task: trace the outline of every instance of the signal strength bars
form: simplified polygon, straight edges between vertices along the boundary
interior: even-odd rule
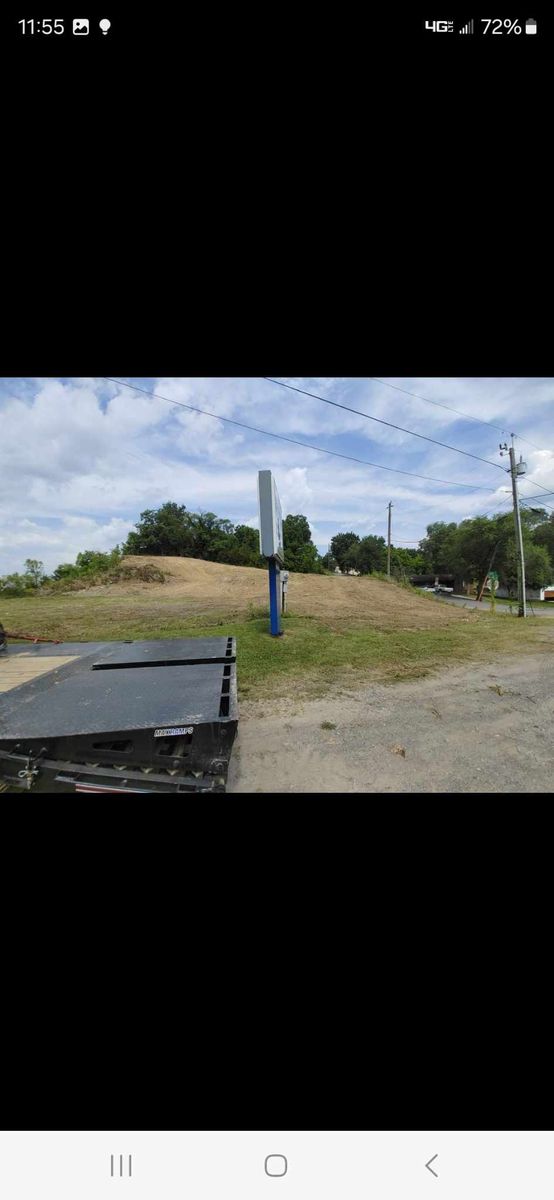
[[[463,27],[459,31],[460,34],[474,34],[474,20],[472,19]]]

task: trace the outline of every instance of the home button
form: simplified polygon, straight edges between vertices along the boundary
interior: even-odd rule
[[[288,1165],[286,1157],[283,1155],[274,1154],[266,1157],[265,1162],[265,1171],[268,1176],[277,1177],[283,1176],[287,1173]]]

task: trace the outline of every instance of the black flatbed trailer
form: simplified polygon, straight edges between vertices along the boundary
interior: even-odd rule
[[[232,637],[21,645],[11,644],[0,656],[0,782],[7,788],[42,791],[145,793],[224,792],[229,762],[238,722],[236,679],[236,642]]]

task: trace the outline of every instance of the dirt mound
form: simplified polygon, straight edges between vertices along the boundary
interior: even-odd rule
[[[472,613],[439,603],[432,597],[423,597],[395,584],[366,577],[336,576],[289,573],[288,608],[292,614],[317,617],[331,627],[374,624],[379,629],[386,630],[438,628],[477,618]],[[159,556],[154,560],[166,577],[163,593],[164,601],[184,602],[187,615],[214,613],[229,614],[244,614],[268,604],[268,574],[261,569],[223,564],[183,557]],[[140,593],[144,601],[148,592],[154,597],[159,597],[159,588],[154,584],[135,579],[111,584],[110,592],[121,596]],[[123,561],[137,568],[152,563],[152,557],[130,556]]]

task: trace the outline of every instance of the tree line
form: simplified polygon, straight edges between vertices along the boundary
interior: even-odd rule
[[[216,516],[213,512],[190,512],[183,503],[167,502],[158,509],[149,509],[142,512],[134,530],[130,532],[122,550],[125,555],[184,556],[231,564],[260,567],[266,565],[259,552],[259,536],[257,530],[243,524],[234,525],[230,520]]]
[[[337,565],[343,573],[354,570],[364,574],[385,572],[387,567],[387,546],[383,536],[369,535],[362,538],[353,531],[337,534],[331,539],[329,552],[321,558],[325,568],[334,570]],[[407,577],[412,574],[422,574],[431,569],[429,562],[419,550],[408,548],[399,548],[391,545],[391,574],[397,578]]]
[[[167,502],[156,509],[145,510],[124,544],[108,552],[86,550],[77,555],[75,563],[61,563],[48,577],[40,560],[26,559],[25,572],[0,577],[0,595],[19,595],[32,593],[45,584],[57,587],[74,580],[93,580],[117,571],[124,556],[186,556],[224,563],[264,568],[267,562],[259,553],[259,532],[247,525],[233,523],[210,512],[191,513],[185,505]],[[491,568],[498,572],[500,582],[514,595],[517,589],[517,564],[513,517],[511,512],[491,517],[479,516],[458,523],[436,522],[427,526],[426,535],[415,549],[391,546],[391,574],[399,580],[429,573],[452,574],[461,581],[482,583]],[[313,541],[308,520],[303,514],[288,514],[283,521],[285,568],[294,572],[323,573],[339,569],[343,572],[354,570],[361,574],[384,573],[387,565],[387,548],[384,537],[373,535],[362,537],[353,531],[337,533],[331,540],[329,553],[320,555]],[[527,586],[537,588],[554,582],[554,512],[549,516],[545,509],[522,507],[521,516]]]
[[[509,512],[491,517],[479,516],[458,523],[436,522],[427,527],[427,534],[420,544],[420,550],[433,571],[437,573],[449,573],[468,582],[482,584],[491,569],[498,573],[500,584],[506,587],[511,595],[517,594],[517,560],[513,513]],[[545,509],[522,506],[520,511],[523,542],[526,584],[534,590],[554,582],[554,513],[548,514]]]
[[[240,565],[266,567],[266,561],[259,553],[259,532],[246,525],[236,525],[211,513],[192,513],[184,505],[168,502],[156,510],[146,510],[124,544],[123,553],[129,555],[182,555]],[[320,555],[313,541],[308,519],[302,514],[288,514],[283,520],[284,568],[293,572],[322,573],[335,570],[337,565],[342,572],[354,568],[362,574],[385,571],[386,567],[386,547],[384,538],[372,536],[361,538],[354,532],[337,534],[331,541],[329,554]],[[393,547],[391,553],[391,570],[399,576],[425,569],[424,557],[417,551]]]
[[[264,568],[268,565],[259,550],[259,534],[257,530],[244,524],[235,525],[227,519],[220,518],[211,512],[194,513],[187,510],[185,505],[168,502],[156,510],[144,510],[135,528],[129,535],[123,549],[125,555],[169,555],[186,556],[231,564]],[[302,515],[287,515],[282,523],[286,570],[323,573],[325,568],[313,540],[307,518]]]
[[[427,526],[426,535],[415,550],[391,546],[391,574],[398,578],[429,574],[450,574],[460,581],[482,585],[491,569],[498,573],[500,583],[514,596],[517,592],[517,558],[513,514],[508,512],[492,516],[477,516],[458,523],[436,522]],[[554,582],[554,513],[548,514],[544,508],[530,508],[521,506],[521,517],[526,583],[531,588],[536,589]],[[387,549],[384,537],[368,536],[363,538],[352,531],[335,535],[330,542],[330,551],[321,561],[332,570],[336,564],[342,571],[356,570],[363,574],[386,571]]]
[[[38,559],[26,559],[24,572],[0,577],[0,594],[12,596],[31,595],[44,586],[60,591],[84,581],[88,584],[123,577],[122,559],[127,556],[184,556],[235,565],[267,568],[266,559],[260,555],[258,531],[244,524],[236,524],[211,512],[190,512],[183,503],[167,502],[156,509],[145,510],[124,544],[108,552],[85,550],[77,555],[75,563],[60,563],[49,576]],[[323,573],[325,569],[312,537],[308,521],[304,515],[288,515],[283,522],[283,535],[285,547],[285,567],[291,571]]]

